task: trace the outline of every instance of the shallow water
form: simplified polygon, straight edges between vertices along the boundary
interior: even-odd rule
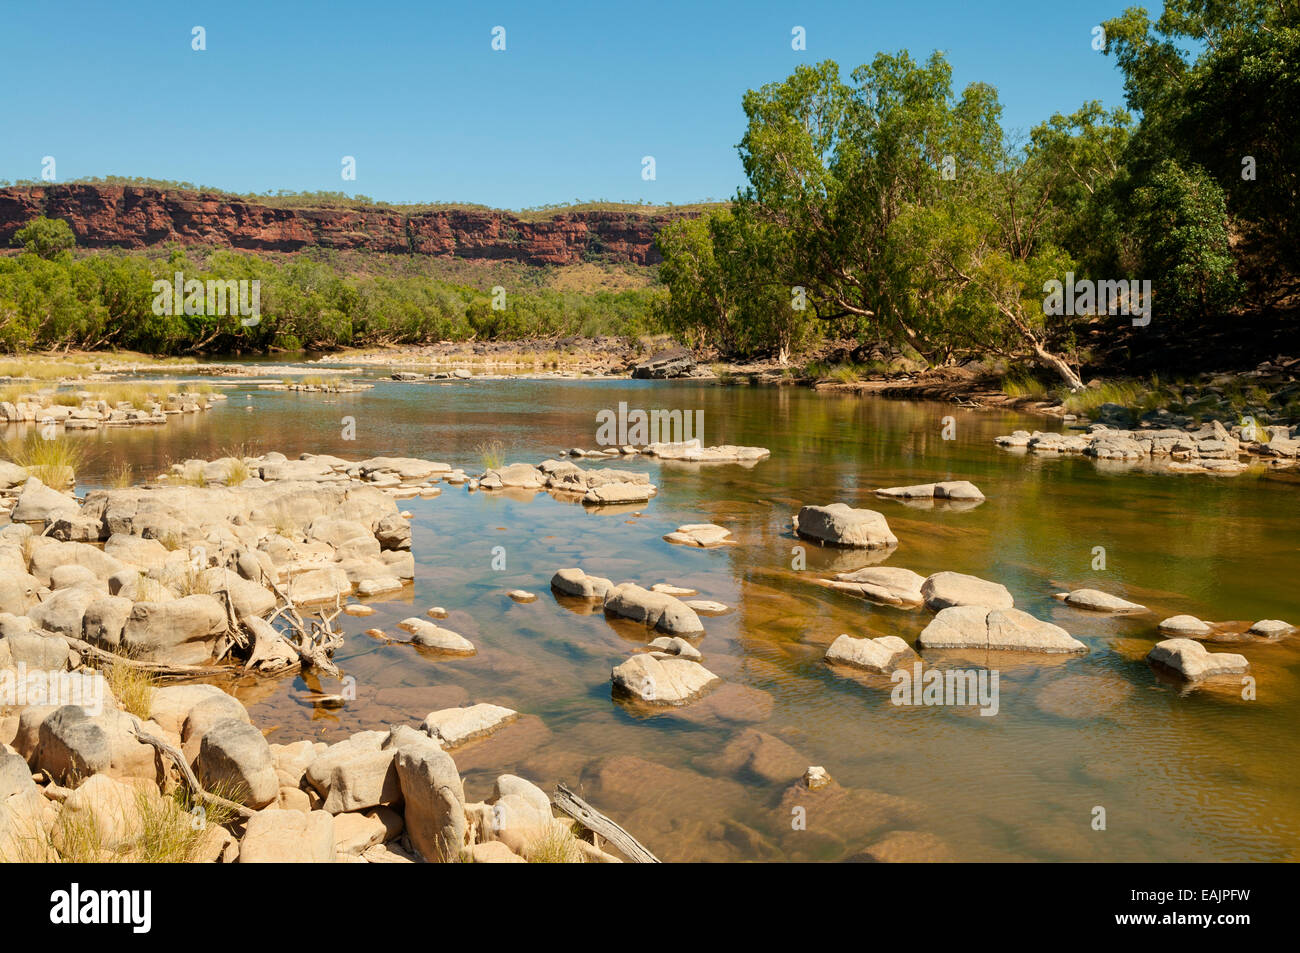
[[[1211,646],[1249,657],[1259,697],[1243,701],[1238,683],[1189,691],[1158,678],[1143,660],[1165,616],[1187,612],[1214,621],[1277,618],[1300,623],[1297,480],[1289,475],[1166,475],[1008,453],[993,446],[995,435],[1050,425],[1026,416],[779,388],[723,387],[693,382],[508,380],[439,385],[379,382],[372,391],[335,397],[230,387],[228,402],[164,426],[90,434],[95,456],[82,473],[83,489],[101,483],[117,462],[129,459],[142,479],[185,457],[214,458],[240,442],[251,452],[411,455],[481,471],[479,444],[500,439],[510,461],[539,462],[567,446],[594,446],[596,411],[616,407],[704,410],[704,442],[766,446],[773,456],[751,467],[623,461],[592,463],[649,471],[660,492],[649,504],[597,512],[541,494],[508,496],[444,486],[441,497],[400,502],[414,513],[415,585],[365,619],[339,618],[350,638],[337,661],[357,682],[357,700],[339,712],[312,707],[301,677],[239,687],[272,742],[312,736],[329,740],[396,721],[416,723],[433,708],[484,701],[510,706],[527,717],[454,755],[471,798],[484,797],[497,773],[517,772],[547,787],[564,779],[667,860],[845,859],[894,829],[932,832],[963,860],[1296,860],[1300,825],[1300,636],[1280,643]],[[917,636],[932,613],[879,607],[817,585],[818,577],[874,562],[868,555],[801,544],[789,529],[799,504],[835,501],[880,509],[901,541],[886,563],[919,571],[965,571],[1006,584],[1019,607],[1064,627],[1090,647],[1086,657],[930,655],[927,665],[995,668],[1000,674],[1000,710],[991,718],[971,708],[894,706],[888,680],[843,674],[820,660],[838,634]],[[685,585],[734,609],[708,618],[700,648],[724,687],[681,709],[647,712],[611,698],[609,671],[648,638],[644,630],[556,599],[547,583],[556,569],[575,565],[615,580]],[[725,770],[724,748],[751,727],[793,745],[805,765],[824,765],[841,787],[815,795]],[[479,647],[470,659],[438,660],[364,635],[438,604],[451,611],[447,624]],[[873,497],[872,488],[944,479],[970,479],[989,499],[972,510],[923,509]],[[1087,585],[1148,605],[1148,614],[1119,618],[1071,610],[1052,594]],[[739,544],[707,550],[671,545],[660,537],[684,522],[724,524]],[[514,587],[536,592],[537,602],[516,605],[505,594]],[[341,440],[344,416],[356,418],[356,440]],[[807,809],[806,831],[791,829],[794,807]],[[946,415],[955,417],[955,440],[940,437]],[[495,546],[504,546],[506,569],[491,568]],[[1094,808],[1105,808],[1106,830],[1093,830]],[[791,568],[797,545],[806,553],[806,569]],[[1100,545],[1106,569],[1091,568]]]

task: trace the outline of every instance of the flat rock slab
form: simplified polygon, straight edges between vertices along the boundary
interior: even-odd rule
[[[730,531],[718,525],[709,523],[679,525],[676,531],[668,534],[663,537],[666,541],[679,544],[703,547],[710,547],[723,545],[734,541],[729,540]]]
[[[1189,638],[1175,638],[1158,642],[1147,656],[1148,661],[1161,665],[1176,672],[1188,681],[1196,681],[1215,676],[1245,674],[1249,669],[1248,660],[1242,655],[1230,653],[1211,653],[1201,643]]]
[[[642,453],[662,459],[706,463],[750,463],[765,459],[771,455],[767,448],[726,445],[703,447],[699,438],[685,441],[653,443],[642,448]]]
[[[954,606],[940,610],[919,637],[917,644],[923,649],[978,649],[1021,652],[1060,653],[1087,652],[1087,647],[1058,626],[1038,619],[1022,611],[1014,609],[990,609],[983,606]]]
[[[990,609],[1011,609],[1014,605],[1014,600],[1005,586],[970,575],[948,571],[943,571],[927,577],[920,589],[926,605],[930,608],[936,610],[962,606],[981,606]]]
[[[587,505],[597,505],[639,502],[646,502],[654,495],[655,489],[652,485],[627,482],[611,482],[590,488],[583,496],[582,502]]]
[[[973,484],[967,481],[946,481],[914,485],[878,489],[874,492],[881,497],[904,499],[929,499],[963,501],[984,501],[986,496]]]
[[[824,659],[829,663],[841,664],[881,674],[889,674],[901,663],[915,657],[915,653],[905,641],[895,636],[887,636],[874,639],[853,637],[843,633],[830,645]]]
[[[835,503],[825,506],[812,505],[802,507],[793,521],[795,531],[799,536],[821,542],[847,547],[873,549],[885,549],[898,545],[898,539],[891,531],[884,516],[877,511],[866,509],[855,509],[843,503]]]
[[[334,861],[334,821],[332,815],[323,811],[302,812],[294,810],[267,809],[254,815],[248,820],[245,833],[241,841],[239,859],[240,863],[329,863]]]
[[[684,604],[696,612],[708,615],[718,615],[730,611],[729,607],[722,603],[710,600],[684,600]]]
[[[611,677],[614,690],[653,705],[680,705],[698,695],[719,678],[699,663],[678,657],[659,657],[654,654],[638,654],[612,669]]]
[[[1093,589],[1083,589],[1070,592],[1064,596],[1065,603],[1071,607],[1100,612],[1139,612],[1146,611],[1146,607],[1140,604],[1128,601],[1101,591]]]
[[[833,588],[860,596],[873,602],[898,606],[919,606],[925,601],[921,590],[926,578],[910,570],[890,567],[867,567],[852,572],[836,574],[828,584]]]
[[[423,722],[422,729],[445,748],[453,748],[491,733],[518,717],[518,712],[501,706],[481,703],[471,706],[446,709],[430,713]]]

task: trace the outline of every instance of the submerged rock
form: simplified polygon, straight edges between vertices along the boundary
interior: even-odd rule
[[[951,848],[939,837],[929,832],[913,831],[891,831],[850,860],[879,863],[952,863],[958,860]]]
[[[735,774],[748,774],[766,783],[789,783],[799,778],[805,770],[806,761],[793,747],[778,738],[754,728],[746,728],[724,747],[717,764],[724,772]]]

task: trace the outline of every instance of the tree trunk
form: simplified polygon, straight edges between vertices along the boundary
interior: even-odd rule
[[[1071,391],[1076,391],[1084,388],[1084,383],[1069,365],[1060,357],[1050,352],[1035,341],[1031,343],[1036,357],[1041,364],[1057,373],[1069,387]]]

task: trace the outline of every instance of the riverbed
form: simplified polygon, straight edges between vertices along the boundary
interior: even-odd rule
[[[326,741],[395,722],[418,723],[431,709],[475,702],[503,704],[526,716],[494,736],[454,753],[471,799],[484,796],[499,773],[516,772],[547,788],[564,780],[667,860],[843,860],[897,829],[934,834],[958,860],[1234,861],[1300,859],[1300,638],[1210,648],[1243,653],[1251,662],[1257,696],[1244,700],[1239,684],[1193,689],[1157,676],[1144,660],[1161,618],[1186,612],[1213,621],[1277,618],[1299,624],[1300,480],[1285,472],[1218,476],[1154,473],[1077,458],[1031,458],[997,449],[998,434],[1062,426],[1014,413],[963,410],[955,405],[820,394],[801,388],[620,380],[490,380],[398,384],[372,370],[373,390],[341,395],[267,391],[236,383],[211,412],[171,418],[166,426],[77,435],[93,445],[78,490],[100,486],[123,460],[144,480],[187,457],[213,459],[229,451],[416,456],[482,472],[482,445],[499,440],[507,462],[539,462],[570,446],[594,447],[598,412],[619,407],[703,412],[704,443],[767,446],[772,456],[752,466],[683,464],[636,457],[596,463],[648,472],[660,491],[649,503],[596,511],[548,496],[445,487],[437,498],[402,501],[412,518],[416,579],[397,599],[367,599],[377,612],[365,619],[339,617],[349,639],[335,660],[356,682],[356,698],[340,710],[313,706],[303,678],[242,684],[236,689],[272,742],[315,736]],[[880,556],[818,547],[792,535],[790,519],[802,504],[837,502],[880,510],[901,542],[883,564],[928,573],[950,569],[1002,582],[1022,609],[1062,626],[1089,647],[1086,656],[939,657],[933,664],[998,669],[1001,700],[995,717],[971,707],[893,705],[889,679],[850,675],[821,661],[838,634],[915,638],[933,613],[873,605],[821,586],[818,579],[875,562]],[[554,571],[572,565],[616,581],[678,584],[732,609],[704,619],[703,660],[724,686],[681,708],[649,712],[611,697],[609,671],[648,639],[643,629],[556,597],[548,586]],[[820,797],[734,766],[739,743],[755,730],[778,739],[835,778],[834,796]],[[433,606],[448,609],[446,625],[476,643],[477,656],[440,660],[366,635]],[[931,509],[875,498],[875,488],[948,479],[973,481],[988,499],[972,510]],[[1053,594],[1087,586],[1147,605],[1146,614],[1119,618],[1067,608]],[[689,522],[715,522],[730,529],[736,545],[703,550],[669,544],[663,535]],[[515,603],[505,593],[518,587],[540,595],[534,603]]]

